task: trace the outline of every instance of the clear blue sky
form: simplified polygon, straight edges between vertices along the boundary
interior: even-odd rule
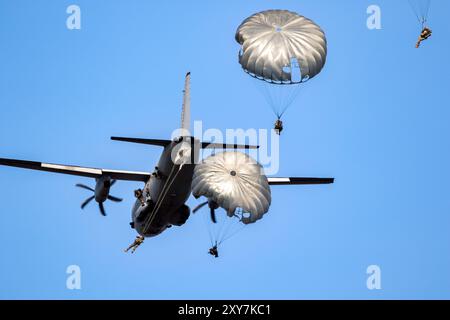
[[[321,75],[309,82],[285,118],[286,128],[281,141],[281,176],[334,176],[337,180],[333,186],[272,187],[272,208],[265,218],[223,245],[220,260],[207,256],[209,241],[202,217],[193,216],[184,227],[174,228],[146,242],[134,256],[122,252],[136,234],[128,226],[136,183],[122,182],[114,186],[112,194],[126,198],[121,204],[106,203],[108,218],[101,217],[93,204],[82,212],[79,206],[88,193],[73,186],[79,182],[94,184],[89,179],[0,167],[0,298],[100,298],[177,299],[218,298],[256,299],[345,298],[450,298],[450,134],[449,83],[450,79],[448,1],[433,0],[429,22],[435,34],[420,50],[413,49],[420,29],[406,1],[324,1],[122,1],[0,1],[0,157],[6,157],[129,170],[151,171],[159,155],[159,148],[111,142],[110,135],[167,138],[178,125],[184,72],[192,71],[192,117],[213,128],[271,128],[274,118],[262,97],[239,67],[234,32],[241,21],[254,12],[274,8],[290,9],[314,19],[326,31],[329,48],[328,61]],[[69,32],[65,25],[67,6],[75,2],[82,9],[82,30]],[[369,31],[366,26],[366,8],[374,2],[382,7],[382,30]],[[66,266],[78,264],[82,271],[82,291],[66,290]],[[366,268],[374,263],[382,269],[382,291],[369,291],[366,287]],[[199,202],[189,199],[191,207]]]

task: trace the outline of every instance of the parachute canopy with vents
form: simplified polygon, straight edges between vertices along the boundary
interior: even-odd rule
[[[327,42],[324,33],[320,27],[309,19],[296,13],[285,10],[269,10],[255,14],[244,20],[237,30],[235,38],[242,47],[239,57],[239,62],[245,71],[261,80],[283,84],[293,84],[303,82],[316,76],[323,68],[326,60],[327,50]],[[299,66],[300,75],[295,76],[292,71],[294,62]]]
[[[253,223],[262,218],[264,214],[268,212],[271,201],[271,193],[269,184],[267,178],[264,174],[263,169],[255,160],[245,153],[226,151],[211,156],[205,159],[195,167],[192,185],[193,194],[196,198],[204,196],[215,203],[226,211],[229,217],[235,217],[236,210],[239,209],[245,213],[240,218],[240,222],[247,224]]]
[[[294,12],[283,10],[267,10],[253,15],[244,20],[236,31],[235,39],[240,45],[239,62],[243,70],[255,79],[254,84],[262,93],[279,120],[295,100],[299,93],[303,83],[318,75],[325,65],[327,54],[327,41],[323,30],[311,20]]]

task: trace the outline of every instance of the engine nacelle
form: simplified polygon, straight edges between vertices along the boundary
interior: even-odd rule
[[[111,184],[111,178],[107,176],[103,176],[97,179],[96,178],[95,195],[95,200],[100,203],[105,202],[107,199],[109,195]]]
[[[159,234],[165,230],[173,225],[177,226],[181,226],[185,224],[190,215],[190,208],[185,205],[182,206],[177,210],[169,214],[165,214],[157,216],[154,220],[150,228],[144,232],[144,230],[146,219],[153,210],[156,205],[151,201],[147,201],[143,204],[138,200],[137,200],[132,211],[132,218],[131,227],[135,229],[139,234],[146,237],[150,237],[155,236]]]
[[[190,208],[186,205],[182,205],[178,210],[174,212],[170,218],[170,224],[177,226],[181,226],[185,224],[190,215]]]

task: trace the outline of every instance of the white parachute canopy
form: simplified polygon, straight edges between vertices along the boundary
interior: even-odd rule
[[[327,42],[324,31],[311,20],[294,12],[283,10],[267,10],[253,15],[244,20],[236,31],[235,39],[241,46],[239,57],[239,62],[243,70],[255,79],[254,84],[262,93],[276,116],[279,120],[296,99],[303,84],[320,73],[325,64],[327,55]]]
[[[327,43],[325,35],[321,28],[311,20],[294,12],[283,10],[269,10],[255,14],[244,20],[237,30],[235,39],[242,46],[239,58],[239,62],[245,71],[261,80],[273,83],[286,84],[292,84],[304,82],[320,73],[326,61],[327,49]],[[295,68],[300,69],[300,75],[295,76]]]
[[[268,181],[260,164],[248,155],[240,152],[229,152],[225,151],[211,156],[205,159],[195,167],[192,188],[193,195],[197,198],[201,196],[204,196],[224,209],[229,217],[236,217],[235,213],[237,209],[241,209],[245,214],[240,218],[242,223],[247,224],[253,223],[262,218],[264,214],[268,212],[271,201],[271,193]]]

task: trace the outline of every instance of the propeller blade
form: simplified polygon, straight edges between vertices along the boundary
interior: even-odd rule
[[[84,209],[88,203],[92,201],[95,197],[96,196],[92,196],[88,198],[82,203],[81,208],[82,209]]]
[[[106,216],[106,214],[104,206],[102,202],[99,203],[99,208],[102,215],[105,216]]]
[[[210,208],[210,211],[211,219],[213,223],[217,223],[216,215],[215,214],[215,210],[214,208]]]
[[[118,180],[112,179],[110,182],[110,186],[114,185],[117,181]]]
[[[116,197],[109,195],[107,198],[112,201],[115,202],[120,202],[124,200],[121,198]]]
[[[95,192],[95,190],[90,187],[83,184],[76,184],[76,187],[82,188],[90,191]]]
[[[204,206],[209,203],[208,202],[208,201],[205,202],[200,204],[194,208],[192,212],[195,213],[199,210]]]

